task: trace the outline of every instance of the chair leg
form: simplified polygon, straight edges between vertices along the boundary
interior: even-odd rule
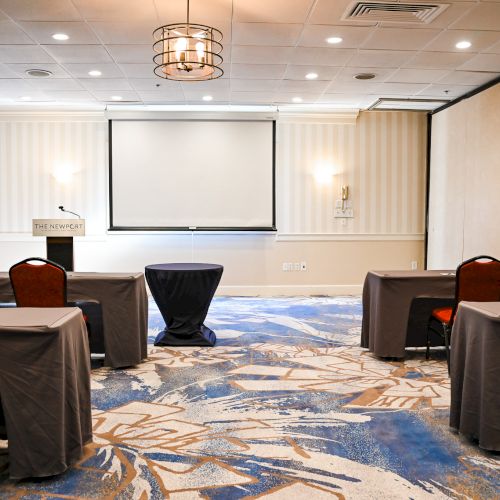
[[[429,360],[430,354],[430,342],[431,344],[430,337],[430,325],[431,321],[430,318],[427,324],[427,328],[426,335],[427,333],[426,344],[426,360]]]
[[[444,336],[446,353],[447,365],[448,371],[448,375],[450,375],[450,350],[449,345],[450,333],[450,329],[448,324],[443,323]]]

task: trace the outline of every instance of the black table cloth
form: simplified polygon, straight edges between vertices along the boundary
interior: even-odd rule
[[[363,289],[363,312],[361,338],[361,347],[367,348],[376,355],[380,357],[392,357],[403,358],[405,354],[407,331],[410,307],[413,299],[419,296],[448,297],[453,299],[455,288],[455,276],[453,271],[431,271],[372,271],[367,274]],[[424,330],[421,345],[425,345],[426,332]]]
[[[90,389],[90,357],[86,327],[80,308],[0,308],[0,396],[7,432],[9,460],[9,474],[12,479],[52,476],[63,472],[83,456],[85,444],[92,440],[91,400]]]
[[[451,389],[450,426],[469,437],[477,439],[481,448],[500,452],[500,302],[467,302],[463,301],[459,305],[451,336],[450,367]]]
[[[155,346],[169,345],[174,346],[215,346],[216,338],[215,333],[203,324],[211,302],[221,278],[223,271],[223,266],[215,264],[189,263],[172,263],[170,264],[158,264],[145,266],[145,275],[152,294],[166,323],[165,329],[156,337]]]

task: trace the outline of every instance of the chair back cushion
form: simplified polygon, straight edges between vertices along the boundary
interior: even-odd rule
[[[457,303],[463,300],[468,301],[487,302],[500,301],[500,262],[492,257],[484,256],[479,256],[464,262],[457,268],[457,289],[456,293]],[[486,261],[480,262],[479,259],[483,260],[487,259]]]
[[[40,258],[30,258],[13,265],[9,272],[10,278],[16,301],[17,307],[65,307],[67,302],[67,279],[65,270],[57,264]],[[42,261],[40,265],[31,264],[30,261]]]

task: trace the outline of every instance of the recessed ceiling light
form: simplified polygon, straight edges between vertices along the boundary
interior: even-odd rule
[[[307,74],[306,73],[305,78],[311,80],[318,78],[318,74],[313,72]]]
[[[214,98],[210,95],[206,95],[201,98],[205,101],[212,101],[213,99]]]
[[[375,74],[371,73],[361,73],[354,75],[353,79],[364,80],[369,80],[375,78]]]
[[[92,70],[88,72],[89,75],[94,77],[101,76],[102,74],[102,72],[98,70]]]
[[[292,102],[296,103],[300,103],[304,100],[300,97],[293,97],[292,100]]]
[[[112,98],[111,99],[115,101],[119,101],[123,99],[123,97],[122,96],[114,95],[110,97]]]
[[[471,47],[472,43],[466,40],[464,40],[457,43],[456,43],[455,47],[459,49],[466,49]]]
[[[57,33],[52,35],[52,38],[59,41],[64,41],[69,39],[69,37],[67,34],[61,33]]]
[[[31,100],[31,96],[23,96],[19,98],[19,99],[23,101],[27,101]]]
[[[32,77],[45,78],[49,77],[53,74],[50,71],[42,69],[29,69],[25,71],[26,74]]]
[[[326,39],[327,43],[332,44],[337,44],[342,42],[344,40],[340,37],[330,37]]]

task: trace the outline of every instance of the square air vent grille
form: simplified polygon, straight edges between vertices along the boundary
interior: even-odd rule
[[[427,3],[374,1],[355,1],[350,4],[343,15],[342,19],[352,21],[391,22],[421,24],[428,24],[444,11],[450,5],[443,3]]]

